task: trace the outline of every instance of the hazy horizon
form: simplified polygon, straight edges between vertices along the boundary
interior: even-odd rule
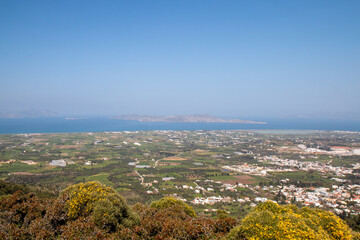
[[[209,114],[220,117],[234,117],[248,120],[274,118],[335,118],[360,120],[360,46],[360,1],[137,1],[22,1],[14,0],[0,2],[0,29],[2,36],[0,40],[0,117],[36,112],[45,115],[53,113],[62,116],[110,116],[130,114],[159,115],[178,115]]]

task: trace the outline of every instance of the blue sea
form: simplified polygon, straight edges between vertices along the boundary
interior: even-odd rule
[[[248,124],[226,123],[193,123],[171,122],[143,122],[122,120],[107,118],[99,118],[68,119],[57,117],[47,118],[20,118],[8,119],[4,118],[0,119],[0,134],[36,133],[52,133],[75,132],[92,132],[115,131],[123,131],[176,130],[250,130],[254,129],[275,130],[327,130],[350,131],[360,131],[360,120],[318,119],[261,119],[258,121],[266,121],[268,124]]]

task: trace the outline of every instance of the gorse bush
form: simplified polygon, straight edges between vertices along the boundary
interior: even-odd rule
[[[139,223],[139,218],[126,203],[123,197],[113,189],[105,186],[97,182],[88,182],[86,183],[80,183],[69,187],[62,192],[60,198],[66,198],[65,205],[69,219],[76,219],[81,216],[84,217],[91,216],[98,227],[112,231],[114,231],[118,228],[125,227],[131,227]]]
[[[231,230],[226,239],[265,239],[263,240],[272,239],[300,239],[333,240],[343,240],[352,239],[349,229],[345,222],[335,215],[324,210],[305,208],[300,209],[293,205],[281,206],[275,203],[268,201],[269,202],[259,204],[254,210],[241,221],[240,225]]]
[[[60,198],[65,198],[66,202],[67,214],[70,219],[75,219],[81,216],[86,216],[92,213],[95,204],[100,200],[105,199],[107,195],[114,191],[110,188],[104,186],[97,182],[88,182],[84,183],[80,183],[67,188],[60,194]]]

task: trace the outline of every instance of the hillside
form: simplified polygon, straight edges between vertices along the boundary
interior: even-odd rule
[[[226,211],[218,211],[215,218],[209,218],[198,216],[191,206],[180,200],[173,197],[165,197],[158,201],[153,202],[150,206],[138,203],[130,207],[121,195],[113,189],[97,182],[87,182],[70,186],[63,191],[55,198],[38,197],[35,193],[26,193],[26,186],[11,194],[13,188],[9,184],[1,185],[9,190],[3,192],[0,203],[0,239],[7,239],[270,239],[340,239],[359,239],[358,233],[350,232],[350,228],[345,222],[332,213],[322,210],[305,207],[299,208],[293,205],[286,205],[282,206],[270,201],[258,205],[244,219],[236,219],[227,215]]]

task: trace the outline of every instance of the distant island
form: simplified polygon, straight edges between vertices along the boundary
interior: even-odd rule
[[[65,117],[65,120],[79,120],[84,118],[74,117]]]
[[[223,123],[237,123],[258,124],[268,124],[265,122],[258,122],[249,120],[231,119],[224,119],[215,117],[211,115],[205,114],[201,114],[197,115],[178,115],[158,116],[136,115],[120,115],[112,118],[115,118],[113,119],[128,120],[133,120],[143,122],[202,122]]]
[[[12,112],[4,113],[0,112],[0,118],[30,118],[49,117],[58,117],[59,115],[59,114],[50,110],[41,110],[37,109],[29,108],[24,110],[16,112]]]

